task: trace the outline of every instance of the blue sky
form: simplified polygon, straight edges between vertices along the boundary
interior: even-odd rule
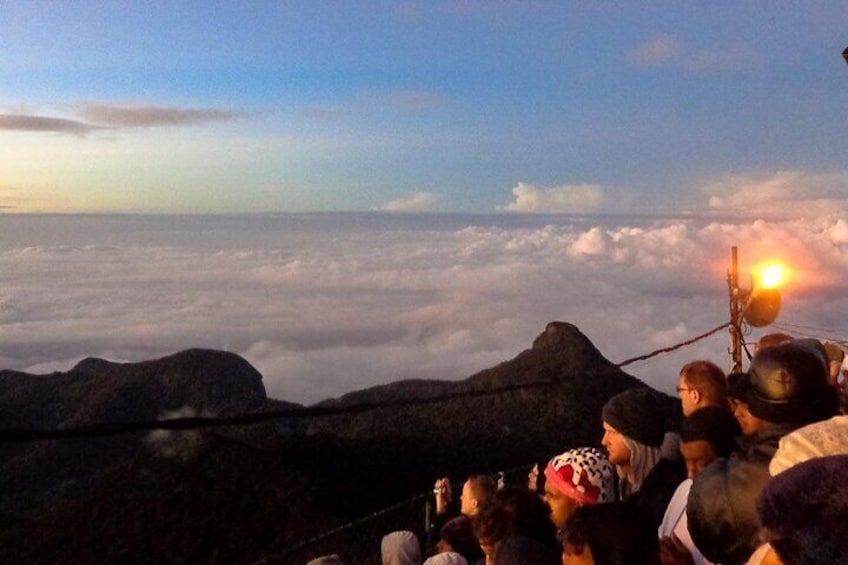
[[[848,13],[843,2],[711,2],[596,3],[556,2],[37,2],[12,0],[0,12],[0,209],[6,212],[212,212],[372,210],[468,212],[729,212],[762,204],[784,213],[802,203],[842,209],[848,199],[848,169],[845,164],[848,112],[848,70],[839,53],[848,45]]]

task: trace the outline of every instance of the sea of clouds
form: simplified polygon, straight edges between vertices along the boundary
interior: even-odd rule
[[[610,361],[617,362],[682,341],[725,323],[729,318],[726,278],[731,246],[737,245],[743,274],[765,259],[781,259],[792,265],[778,326],[786,332],[835,340],[848,339],[848,223],[844,219],[766,220],[733,218],[491,215],[343,213],[222,216],[0,215],[0,367],[38,373],[66,370],[89,355],[122,362],[153,359],[190,347],[225,349],[242,355],[262,373],[269,396],[308,404],[358,389],[406,378],[460,379],[513,357],[528,347],[550,320],[575,323]],[[693,358],[710,358],[729,369],[729,335],[724,331],[687,348],[627,367],[627,371],[666,391],[674,389],[680,365]],[[748,337],[752,339],[771,329],[759,329]]]

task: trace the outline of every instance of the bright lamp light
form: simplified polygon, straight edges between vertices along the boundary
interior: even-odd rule
[[[783,285],[787,277],[787,269],[783,264],[775,262],[771,262],[762,266],[756,270],[756,287],[763,289],[773,289]]]

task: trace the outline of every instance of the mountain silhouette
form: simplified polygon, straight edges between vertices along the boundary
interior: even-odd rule
[[[132,560],[163,562],[247,562],[272,555],[340,524],[428,490],[437,476],[461,479],[470,474],[516,468],[580,445],[596,445],[601,437],[600,409],[613,394],[645,384],[615,367],[573,324],[551,321],[525,352],[461,381],[407,380],[357,391],[315,405],[330,413],[318,416],[283,418],[256,425],[175,432],[134,433],[102,438],[0,445],[0,540],[18,562],[108,562]],[[86,358],[68,372],[42,376],[0,370],[0,425],[4,428],[63,428],[111,422],[144,421],[180,415],[231,416],[300,406],[267,398],[260,374],[241,357],[227,352],[193,349],[152,361],[128,364]],[[668,397],[669,413],[674,417],[680,402]]]

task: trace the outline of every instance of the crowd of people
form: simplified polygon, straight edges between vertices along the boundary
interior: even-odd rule
[[[488,475],[470,476],[462,485],[457,516],[451,516],[453,494],[447,478],[435,481],[436,518],[431,526],[439,541],[424,556],[418,536],[408,531],[391,532],[381,540],[383,565],[564,565],[714,564],[787,565],[848,563],[848,417],[840,374],[845,363],[841,347],[775,333],[762,337],[747,372],[727,375],[712,362],[700,360],[685,364],[679,375],[680,419],[668,410],[668,397],[648,387],[629,389],[611,398],[602,409],[603,446],[569,449],[530,471],[526,485],[504,486]],[[307,565],[342,563],[337,556],[324,556]]]

